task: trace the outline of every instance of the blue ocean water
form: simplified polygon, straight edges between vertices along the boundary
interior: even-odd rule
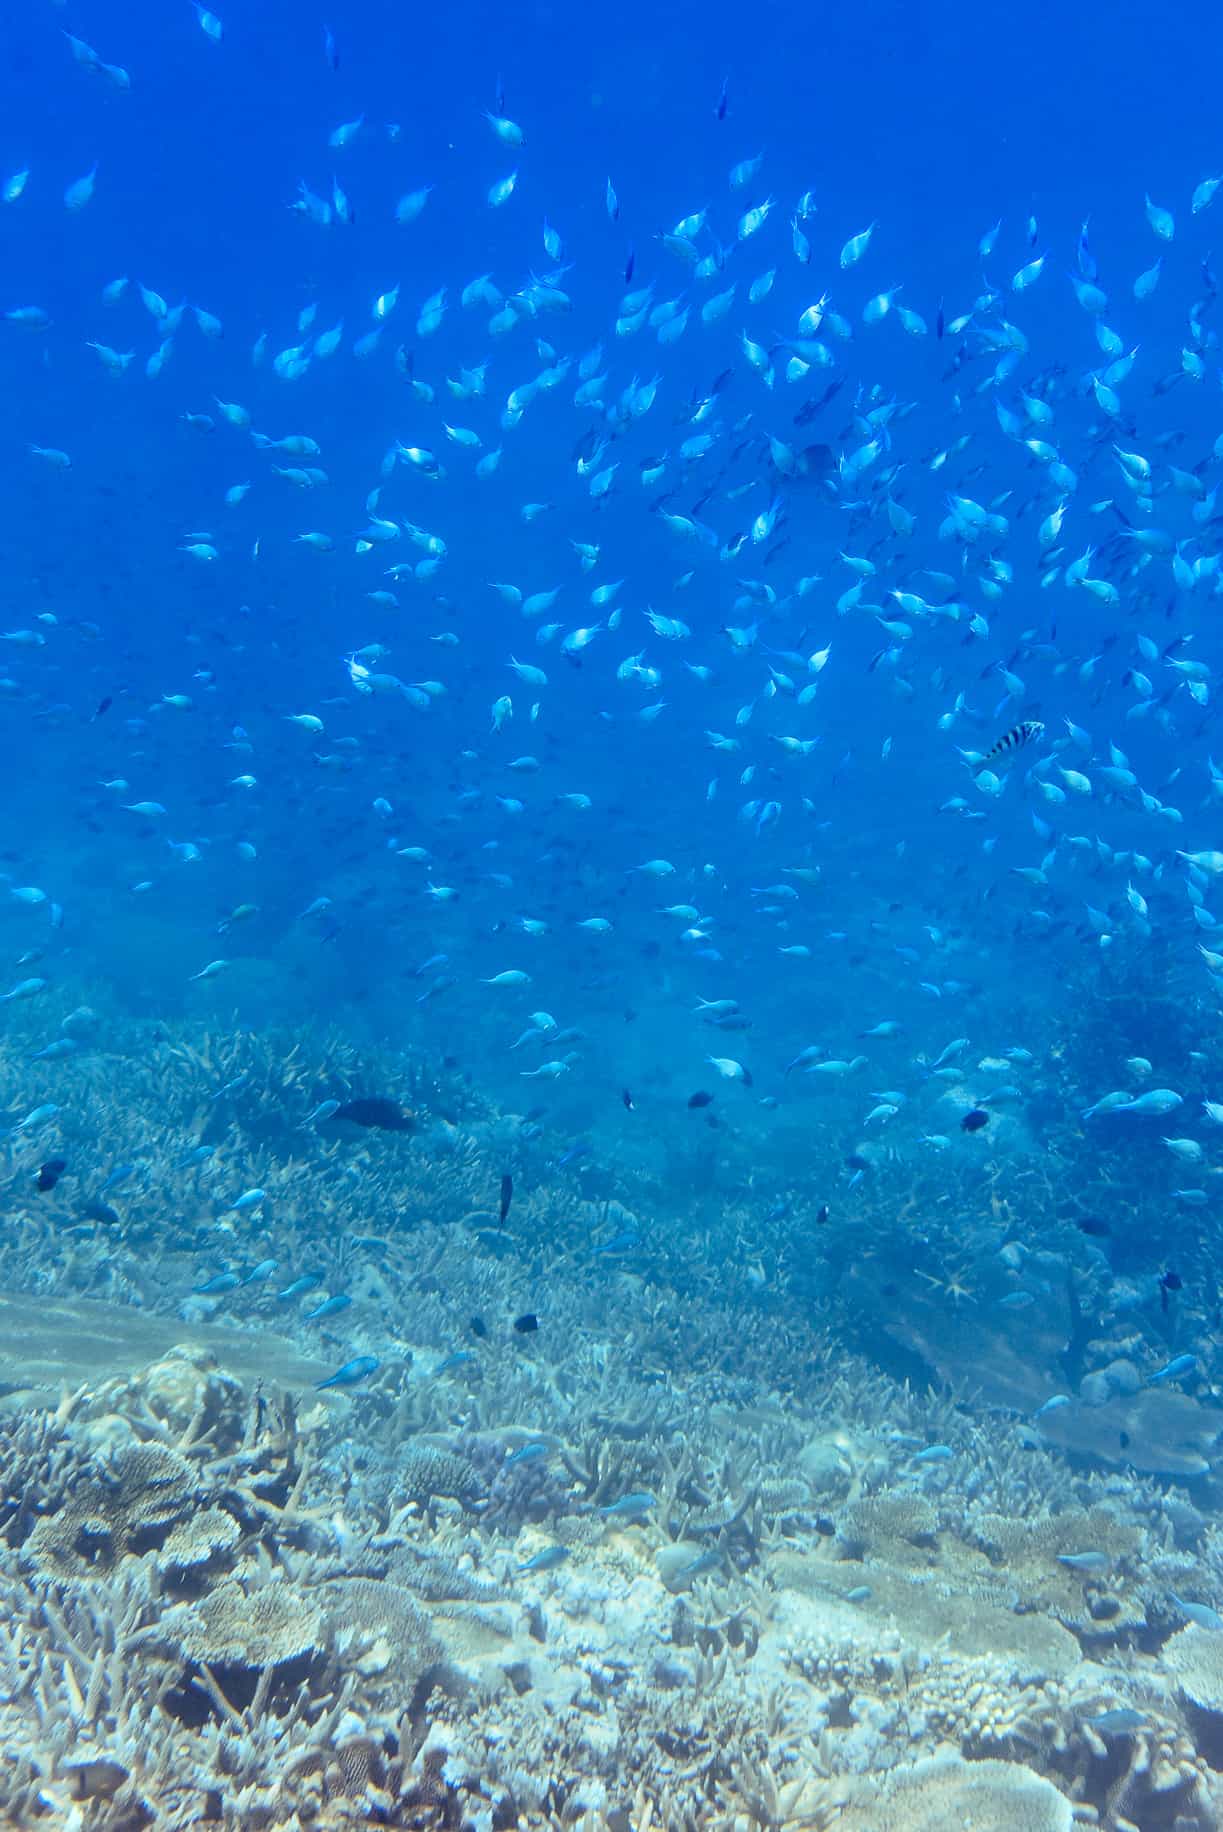
[[[0,952],[12,1291],[74,1293],[314,1343],[312,1330],[219,1287],[270,1254],[289,1278],[344,1238],[495,1212],[506,1177],[507,1308],[535,1317],[597,1300],[607,1267],[573,1255],[600,1210],[603,1242],[675,1325],[657,1377],[678,1386],[683,1319],[721,1291],[718,1331],[777,1331],[752,1378],[808,1401],[830,1353],[1024,1421],[1066,1393],[1035,1442],[1099,1475],[1209,1480],[1215,1401],[1220,805],[1217,697],[1221,432],[1213,10],[1189,4],[1165,32],[1138,6],[812,9],[348,7],[329,16],[268,0],[257,8],[30,6],[8,22],[0,130],[0,378],[6,399],[0,628]],[[396,1300],[370,1290],[324,1337],[334,1364],[395,1357]],[[411,1164],[471,1150],[473,1185],[423,1216]],[[356,1098],[411,1109],[411,1145],[381,1119],[315,1111]],[[1174,1424],[1137,1411],[1168,1384],[1195,1402]],[[427,1346],[455,1351],[466,1289]],[[40,1208],[29,1182],[62,1160]],[[1097,1430],[1092,1406],[1136,1404]]]

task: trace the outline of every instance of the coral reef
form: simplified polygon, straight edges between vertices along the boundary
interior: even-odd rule
[[[324,1618],[316,1603],[285,1582],[268,1582],[249,1590],[233,1579],[227,1579],[194,1604],[176,1606],[162,1616],[158,1631],[168,1636],[186,1658],[202,1666],[224,1665],[260,1669],[278,1666],[319,1651]]]
[[[1163,1650],[1163,1659],[1182,1697],[1194,1706],[1214,1716],[1223,1718],[1223,1637],[1218,1630],[1191,1622],[1167,1640]]]
[[[838,1822],[845,1832],[944,1832],[951,1826],[971,1825],[1005,1827],[1011,1832],[1071,1832],[1074,1816],[1070,1802],[1049,1782],[1016,1764],[991,1760],[968,1763],[954,1756],[934,1756],[895,1772],[882,1784],[864,1792],[865,1799],[853,1802]]]
[[[114,1198],[122,1219],[89,1229],[53,1207],[19,1212],[0,1245],[0,1375],[0,1818],[107,1832],[166,1827],[533,1827],[722,1829],[989,1826],[1210,1832],[1219,1822],[1223,1695],[1217,1632],[1184,1615],[1223,1596],[1223,1546],[1210,1461],[1221,1416],[1205,1383],[1190,1395],[1140,1384],[1168,1347],[1070,1262],[1055,1218],[1040,1266],[1062,1294],[1027,1343],[980,1307],[1012,1288],[1015,1191],[965,1244],[938,1212],[913,1241],[896,1201],[879,1263],[917,1265],[885,1296],[874,1260],[814,1276],[779,1222],[772,1258],[699,1248],[700,1188],[686,1217],[644,1170],[625,1167],[617,1203],[534,1173],[517,1121],[437,1076],[365,1063],[334,1042],[312,1060],[265,1037],[167,1039],[128,1059],[122,1107],[87,1109],[87,1065],[67,1057],[60,1076],[82,1160],[118,1135],[136,1171]],[[420,1117],[412,1134],[327,1137],[304,1122],[318,1099],[391,1087]],[[748,1186],[731,1197],[725,1238],[750,1234],[760,1203]],[[494,1197],[506,1162],[518,1171],[512,1226],[498,1228]],[[364,1354],[377,1364],[359,1384],[315,1390],[326,1375]],[[909,1173],[881,1158],[869,1200],[884,1204]],[[225,1134],[225,1174],[181,1148]],[[265,1193],[239,1233],[226,1208],[241,1188]],[[630,1266],[598,1251],[629,1228],[641,1239]],[[1038,1422],[1026,1415],[1063,1386],[1076,1397]],[[352,1301],[311,1318],[329,1292]],[[343,1223],[359,1188],[360,1232]]]
[[[164,1540],[172,1528],[186,1521],[196,1498],[195,1472],[191,1464],[171,1450],[157,1445],[144,1445],[117,1451],[90,1481],[77,1482],[60,1507],[40,1518],[24,1543],[24,1554],[33,1565],[61,1574],[111,1569],[127,1554]]]

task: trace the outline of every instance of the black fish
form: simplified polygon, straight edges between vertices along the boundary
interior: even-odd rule
[[[67,1160],[60,1158],[45,1161],[36,1174],[36,1187],[41,1193],[53,1190],[61,1177],[67,1169]]]
[[[469,1327],[474,1335],[478,1338],[484,1338],[487,1333],[487,1327],[482,1317],[476,1313],[469,1320]]]
[[[624,271],[624,282],[626,286],[631,283],[635,269],[635,249],[630,245],[627,255]]]
[[[1159,1280],[1161,1311],[1167,1313],[1169,1306],[1168,1298],[1170,1292],[1177,1292],[1183,1289],[1183,1281],[1175,1271],[1169,1268],[1161,1276]]]
[[[708,1091],[698,1090],[688,1098],[687,1105],[689,1109],[700,1109],[708,1106],[714,1101],[714,1095]]]
[[[499,1223],[504,1226],[510,1209],[513,1193],[513,1179],[509,1173],[502,1175],[500,1187],[499,1210]]]
[[[822,1225],[827,1223],[830,1217],[830,1206],[826,1203],[821,1205],[816,1214],[815,1218],[817,1225]]]
[[[721,121],[726,118],[728,103],[728,77],[723,81],[715,110],[716,120]]]
[[[93,1198],[83,1205],[79,1212],[81,1219],[113,1225],[120,1223],[121,1218],[117,1210],[100,1198]]]
[[[365,1128],[395,1131],[412,1131],[415,1123],[413,1115],[389,1098],[375,1096],[354,1099],[341,1104],[331,1118],[345,1121]]]
[[[537,1332],[539,1325],[538,1316],[534,1313],[525,1313],[514,1320],[513,1328],[516,1332],[523,1334]]]
[[[1087,1216],[1077,1219],[1075,1224],[1083,1234],[1094,1237],[1108,1237],[1111,1233],[1111,1226],[1105,1219]]]
[[[622,1091],[622,1103],[627,1111],[633,1111],[635,1105],[631,1090],[625,1087]]]
[[[960,1122],[962,1130],[971,1133],[978,1131],[988,1125],[990,1116],[987,1110],[977,1107],[964,1114]]]
[[[109,710],[113,703],[113,696],[106,695],[99,703],[93,717],[96,719],[101,717]]]

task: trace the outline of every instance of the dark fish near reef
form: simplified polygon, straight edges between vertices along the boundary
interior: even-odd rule
[[[1223,1632],[1223,1617],[1211,1606],[1183,1599],[1173,1592],[1169,1592],[1171,1600],[1191,1622],[1204,1629],[1214,1633]]]
[[[210,1096],[211,1101],[217,1102],[238,1092],[247,1086],[250,1080],[250,1071],[242,1071],[225,1083]]]
[[[194,1148],[183,1157],[174,1162],[173,1169],[189,1168],[205,1162],[213,1156],[217,1147],[213,1145],[201,1145]]]
[[[111,1170],[99,1188],[99,1194],[103,1195],[120,1185],[134,1175],[138,1167],[135,1162],[130,1162],[118,1166]]]
[[[319,1102],[310,1110],[300,1124],[300,1129],[304,1130],[313,1125],[321,1123],[335,1116],[341,1105],[339,1100],[331,1098]]]
[[[266,1258],[255,1265],[240,1281],[243,1286],[261,1282],[273,1276],[278,1268],[278,1262],[272,1258]]]
[[[676,1584],[690,1583],[699,1577],[722,1566],[722,1554],[715,1548],[711,1548],[695,1557],[676,1572],[670,1582]]]
[[[1141,1712],[1131,1707],[1113,1707],[1085,1720],[1102,1735],[1129,1736],[1145,1726],[1147,1720]]]
[[[377,1356],[363,1355],[351,1359],[329,1376],[315,1384],[317,1390],[353,1385],[373,1374],[380,1365]]]
[[[364,1128],[393,1131],[413,1131],[415,1126],[415,1116],[390,1098],[374,1096],[354,1099],[340,1104],[331,1116],[332,1120],[348,1122]]]
[[[1092,1549],[1081,1552],[1056,1555],[1058,1563],[1075,1572],[1096,1576],[1107,1570],[1111,1562],[1108,1555],[1103,1551]]]
[[[519,1573],[529,1573],[550,1570],[565,1562],[569,1555],[569,1549],[560,1543],[545,1548],[524,1562],[520,1563],[516,1568]]]
[[[340,1313],[351,1305],[352,1299],[348,1293],[338,1293],[327,1298],[304,1314],[303,1321],[321,1320]]]
[[[301,1275],[275,1295],[282,1300],[290,1300],[319,1285],[322,1281],[321,1275],[317,1273],[306,1273]]]
[[[532,1440],[518,1447],[507,1455],[503,1467],[507,1468],[529,1463],[546,1460],[550,1454],[550,1447],[546,1442],[539,1440]]]
[[[516,1332],[522,1334],[532,1333],[538,1330],[539,1322],[536,1313],[525,1313],[514,1320],[513,1328]]]
[[[504,1225],[509,1213],[513,1194],[513,1179],[509,1173],[502,1176],[500,1188],[499,1205],[499,1223]]]
[[[978,1107],[971,1110],[964,1114],[960,1122],[962,1131],[972,1133],[980,1130],[988,1125],[990,1117],[988,1111]]]
[[[640,1244],[640,1235],[635,1229],[627,1228],[620,1231],[608,1241],[596,1249],[600,1255],[616,1255],[631,1252]]]
[[[467,1349],[461,1349],[450,1352],[432,1371],[432,1377],[435,1378],[469,1362],[474,1359],[473,1352]]]
[[[1024,720],[1019,722],[1002,735],[981,758],[973,764],[974,774],[978,774],[991,767],[993,763],[1025,747],[1042,736],[1045,729],[1043,722],[1036,720]]]
[[[1148,1377],[1148,1384],[1152,1386],[1181,1378],[1193,1372],[1196,1367],[1196,1357],[1190,1353],[1183,1353],[1178,1355],[1158,1371]]]
[[[54,1189],[67,1168],[67,1160],[60,1158],[46,1161],[35,1174],[35,1184],[38,1191],[48,1192]]]
[[[699,1089],[688,1098],[687,1105],[690,1111],[707,1107],[713,1102],[714,1097],[712,1093]]]
[[[656,1498],[653,1493],[645,1491],[635,1491],[622,1496],[614,1502],[599,1507],[596,1511],[601,1518],[612,1520],[636,1520],[646,1515],[656,1506]]]
[[[118,1224],[121,1219],[119,1212],[110,1205],[99,1198],[95,1198],[86,1202],[78,1212],[80,1219],[112,1225]]]
[[[216,1295],[235,1289],[240,1282],[237,1274],[231,1271],[226,1271],[215,1275],[198,1287],[193,1288],[195,1295]]]

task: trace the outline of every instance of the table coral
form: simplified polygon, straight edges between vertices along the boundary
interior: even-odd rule
[[[883,1783],[861,1787],[858,1799],[837,1822],[839,1832],[948,1832],[951,1827],[1005,1828],[1007,1832],[1070,1832],[1075,1818],[1070,1801],[1050,1782],[1017,1764],[994,1760],[967,1763],[955,1756],[935,1756],[894,1772]]]
[[[162,1541],[191,1508],[197,1491],[197,1473],[191,1464],[166,1447],[145,1444],[121,1450],[86,1481],[75,1483],[60,1509],[40,1519],[24,1543],[23,1554],[31,1564],[64,1573],[110,1568],[128,1553]]]

